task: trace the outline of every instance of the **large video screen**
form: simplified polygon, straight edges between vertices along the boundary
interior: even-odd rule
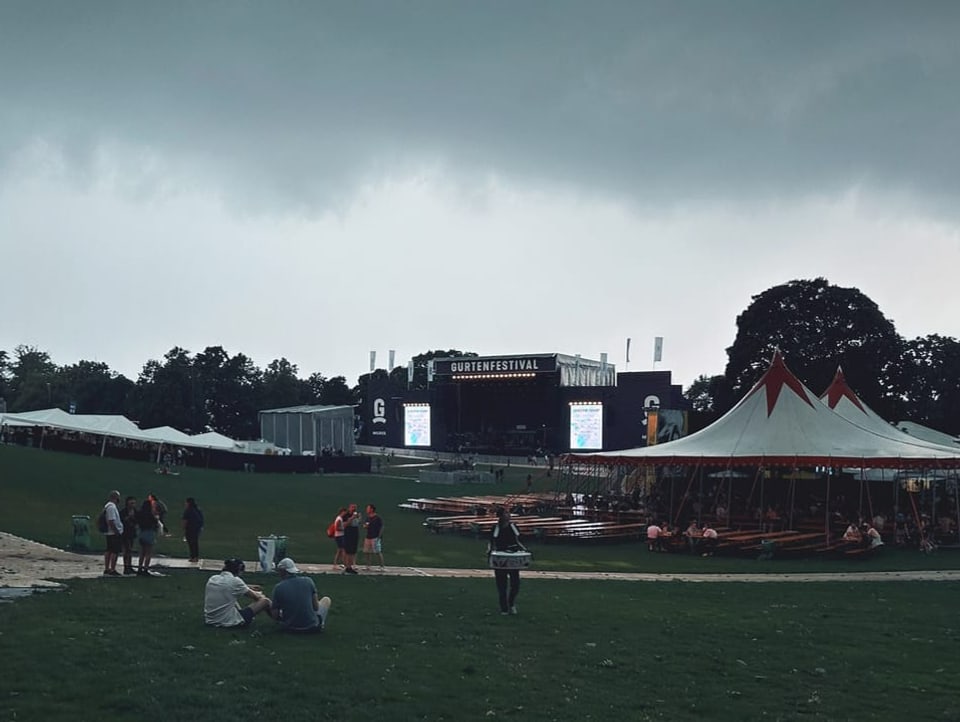
[[[404,405],[404,445],[415,447],[429,447],[431,443],[431,408],[428,404],[418,405]]]
[[[570,447],[571,451],[584,450],[594,450],[603,448],[603,407],[601,403],[570,404]]]

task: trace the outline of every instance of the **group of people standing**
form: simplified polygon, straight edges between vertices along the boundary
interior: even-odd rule
[[[130,575],[149,576],[155,546],[160,535],[171,536],[166,523],[167,505],[151,492],[139,505],[136,496],[126,496],[122,509],[120,505],[121,493],[114,489],[110,494],[101,514],[103,520],[101,529],[106,541],[103,575],[108,576],[119,576]],[[199,538],[204,526],[204,517],[193,496],[185,499],[181,522],[183,536],[188,546],[192,563],[199,561]],[[135,568],[133,562],[134,545],[139,545],[139,558]],[[123,573],[116,571],[117,563],[122,557],[123,563]]]
[[[359,546],[361,526],[365,531],[363,549],[365,556],[365,570],[370,571],[372,561],[379,558],[379,570],[384,572],[384,559],[382,551],[383,520],[377,513],[375,504],[366,505],[366,519],[361,515],[356,504],[351,504],[347,507],[341,507],[327,531],[328,535],[333,538],[336,548],[333,564],[334,570],[341,569],[343,574],[354,575],[359,573],[356,567],[356,559]]]

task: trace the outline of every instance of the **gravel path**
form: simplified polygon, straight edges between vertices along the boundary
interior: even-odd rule
[[[55,580],[102,577],[102,556],[78,554],[48,546],[0,531],[0,588],[55,588],[59,586]],[[771,574],[671,574],[592,572],[557,572],[533,570],[524,570],[524,577],[534,579],[605,580],[655,582],[730,582],[769,583],[932,580],[939,581],[960,581],[960,570],[920,571]],[[490,569],[450,569],[399,567],[387,567],[382,574],[398,576],[474,578],[491,576]],[[154,568],[195,568],[209,573],[220,570],[221,560],[203,560],[198,564],[191,564],[186,559],[162,558],[154,559]],[[297,562],[301,569],[312,574],[340,574],[328,564],[319,565]],[[248,569],[257,569],[257,562],[247,561]],[[361,567],[361,574],[381,574],[376,570],[368,572]]]

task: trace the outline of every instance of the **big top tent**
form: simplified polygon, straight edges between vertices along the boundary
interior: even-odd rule
[[[960,452],[905,437],[901,440],[851,422],[820,401],[786,366],[780,353],[776,352],[766,372],[737,405],[710,426],[689,436],[671,442],[633,449],[589,454],[571,454],[566,457],[568,461],[614,466],[627,465],[646,466],[661,465],[774,466],[806,467],[815,466],[881,468],[960,468]]]

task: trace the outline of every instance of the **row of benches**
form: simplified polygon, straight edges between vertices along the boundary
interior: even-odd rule
[[[522,535],[529,536],[546,541],[552,539],[613,539],[640,538],[646,534],[646,523],[632,523],[622,524],[614,522],[592,521],[585,519],[564,519],[560,517],[518,516],[512,518]],[[456,516],[428,517],[424,522],[424,526],[435,533],[453,532],[468,533],[479,537],[489,535],[496,523],[496,518],[484,515],[460,515]]]

